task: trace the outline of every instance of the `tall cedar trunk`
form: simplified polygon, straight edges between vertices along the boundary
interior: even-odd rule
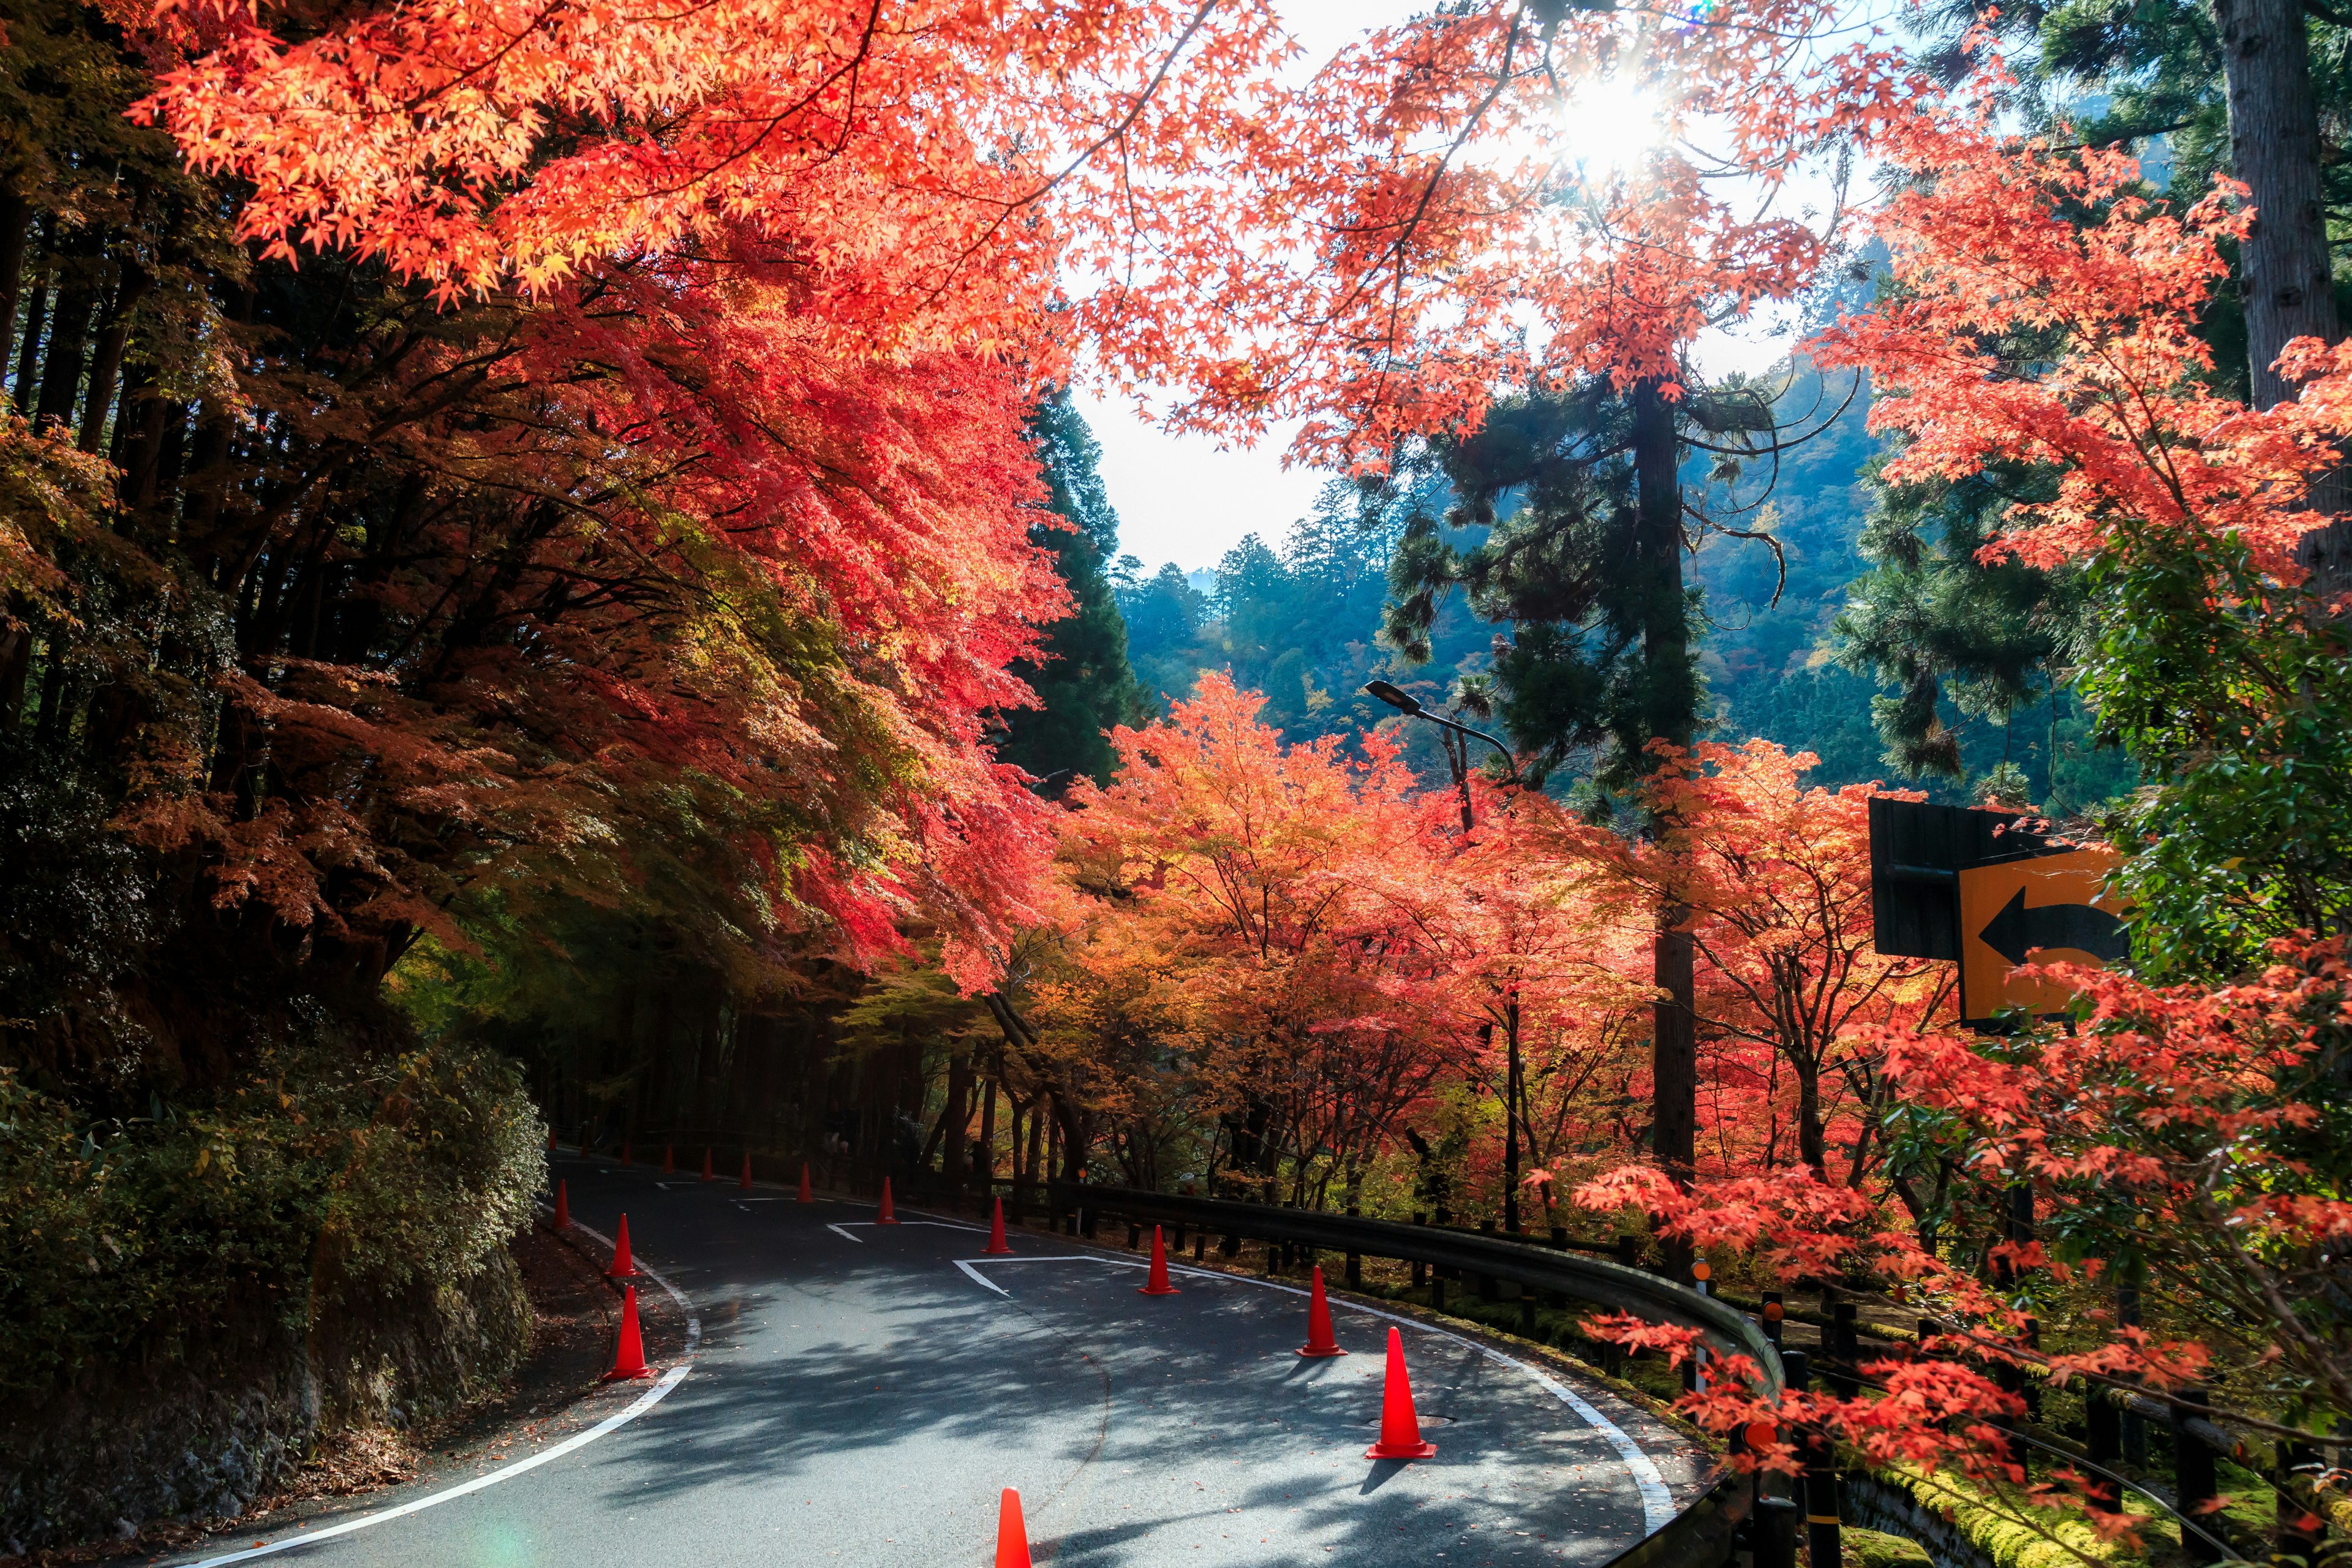
[[[996,1173],[995,1154],[995,1134],[998,1084],[996,1078],[991,1077],[986,1082],[982,1098],[978,1149],[983,1166],[977,1173],[983,1182],[992,1184]]]
[[[942,1174],[951,1184],[960,1184],[963,1182],[967,1167],[971,1076],[968,1053],[958,1052],[950,1055],[946,1101],[941,1116],[941,1126],[945,1135],[942,1149]]]
[[[92,283],[76,280],[60,289],[55,321],[43,357],[39,393],[32,420],[37,427],[72,425],[88,356],[89,321],[98,303],[98,290]],[[85,252],[93,248],[94,242],[86,240],[79,248]]]
[[[2241,253],[2252,401],[2263,408],[2294,396],[2297,389],[2272,368],[2288,341],[2308,335],[2334,343],[2343,335],[2334,295],[2321,172],[2322,149],[2303,0],[2214,0],[2213,12],[2221,45],[2234,171],[2247,185],[2257,216]],[[2320,510],[2337,515],[2335,522],[2303,541],[2303,560],[2315,573],[2314,588],[2326,596],[2352,590],[2352,520],[2346,519],[2347,486],[2339,475],[2315,498]]]
[[[5,356],[7,346],[13,342],[22,291],[22,276],[33,215],[30,205],[12,189],[0,192],[0,356]]]
[[[45,266],[39,272],[26,309],[24,333],[20,343],[12,383],[14,405],[17,413],[30,416],[35,391],[35,374],[50,291],[48,275]]]
[[[1648,383],[1634,392],[1634,454],[1638,495],[1638,543],[1645,583],[1644,673],[1652,691],[1651,714],[1653,734],[1678,747],[1691,744],[1694,719],[1681,697],[1689,659],[1682,572],[1683,533],[1674,409],[1656,383]],[[1655,912],[1653,983],[1664,995],[1653,1005],[1653,1152],[1667,1175],[1687,1185],[1695,1164],[1696,1083],[1694,942],[1685,927],[1689,910],[1666,903]],[[1651,826],[1663,838],[1672,835],[1675,824],[1656,821]]]
[[[112,408],[116,386],[135,312],[152,285],[152,276],[143,268],[128,263],[101,331],[89,373],[89,385],[78,443],[82,452],[96,453],[104,436]]]

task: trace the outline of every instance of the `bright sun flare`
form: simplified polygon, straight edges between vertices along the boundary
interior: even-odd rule
[[[1621,77],[1583,78],[1568,84],[1565,100],[1555,111],[1552,152],[1563,162],[1580,169],[1588,177],[1603,179],[1628,169],[1661,142],[1664,133],[1660,103],[1654,94]]]

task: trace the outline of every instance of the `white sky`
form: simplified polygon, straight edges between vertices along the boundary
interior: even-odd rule
[[[1100,469],[1110,500],[1120,517],[1120,551],[1140,557],[1149,571],[1171,560],[1187,571],[1211,567],[1235,542],[1255,531],[1278,546],[1295,521],[1307,513],[1328,475],[1320,470],[1284,467],[1283,455],[1297,426],[1277,426],[1252,448],[1222,448],[1211,437],[1170,435],[1145,420],[1123,399],[1106,401],[1080,384],[1073,396],[1102,447]],[[1317,67],[1352,37],[1426,7],[1426,0],[1279,0],[1279,9],[1306,51],[1301,66]],[[1696,346],[1701,367],[1712,374],[1768,369],[1785,352],[1790,334],[1773,332],[1737,339],[1721,334]]]

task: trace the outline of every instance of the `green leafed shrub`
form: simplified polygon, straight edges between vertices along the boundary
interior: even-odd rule
[[[322,1300],[466,1279],[524,1220],[541,1175],[542,1129],[511,1063],[475,1047],[447,1042],[398,1056],[362,1058],[320,1049],[270,1051],[246,1082],[205,1105],[151,1104],[149,1116],[90,1122],[0,1068],[0,1392],[34,1394],[55,1387],[97,1359],[203,1358],[229,1352],[275,1321],[298,1330]]]

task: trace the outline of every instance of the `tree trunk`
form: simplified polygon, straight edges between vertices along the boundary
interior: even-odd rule
[[[2296,386],[2276,374],[2273,363],[2289,341],[2307,335],[2333,343],[2343,335],[2335,300],[2321,174],[2322,149],[2302,0],[2214,0],[2213,12],[2221,45],[2233,170],[2247,185],[2257,216],[2241,255],[2252,405],[2263,409],[2295,395]],[[2352,589],[2352,525],[2344,517],[2347,486],[2340,476],[2323,487],[2315,503],[2338,520],[2303,541],[2303,560],[2315,573],[2313,586],[2326,597]]]
[[[50,292],[48,269],[46,265],[46,237],[48,231],[44,224],[43,262],[37,264],[37,279],[26,310],[24,327],[12,383],[13,400],[16,412],[30,417],[35,395],[35,374],[39,360],[39,351]]]
[[[1645,587],[1643,652],[1650,735],[1680,748],[1690,745],[1694,730],[1687,620],[1682,574],[1683,534],[1675,410],[1657,383],[1647,383],[1633,393],[1638,543]],[[1663,903],[1655,913],[1653,984],[1664,994],[1653,1008],[1653,1152],[1662,1169],[1681,1186],[1689,1184],[1695,1165],[1696,1078],[1694,940],[1685,927],[1690,911],[1677,904]],[[1654,835],[1669,845],[1678,825],[1658,820],[1651,825]]]
[[[995,1135],[998,1081],[994,1076],[986,1080],[982,1096],[978,1149],[982,1166],[977,1173],[982,1180],[983,1196],[992,1191],[995,1173]]]
[[[960,1187],[965,1179],[969,1140],[971,1071],[968,1053],[950,1053],[945,1104],[940,1123],[943,1131],[941,1172],[946,1182]]]
[[[33,216],[30,205],[12,189],[0,193],[0,356],[13,342],[22,292],[22,276]]]
[[[1798,1130],[1800,1160],[1825,1182],[1826,1146],[1822,1117],[1818,1064],[1791,1057],[1791,1066],[1798,1081]]]
[[[152,276],[143,268],[126,261],[123,274],[100,337],[89,373],[89,384],[78,445],[82,451],[94,454],[99,450],[111,413],[119,374],[135,314],[152,285]]]

